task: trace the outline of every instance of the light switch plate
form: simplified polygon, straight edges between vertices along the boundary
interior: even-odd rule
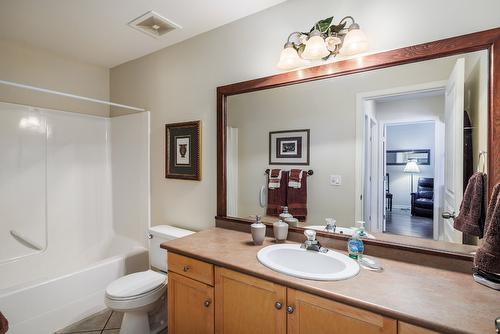
[[[339,175],[330,175],[330,185],[337,186],[341,185],[342,183],[342,177]]]

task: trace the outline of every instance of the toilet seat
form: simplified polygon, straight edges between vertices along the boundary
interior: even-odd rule
[[[152,293],[166,285],[166,274],[161,274],[152,270],[146,270],[148,271],[138,272],[124,276],[110,283],[106,289],[106,297],[115,300],[128,300],[138,298],[151,292]]]
[[[167,275],[150,270],[146,271],[140,272],[124,276],[113,282],[106,288],[105,299],[105,304],[110,308],[114,310],[123,312],[132,311],[138,311],[150,307],[166,293],[166,281]]]

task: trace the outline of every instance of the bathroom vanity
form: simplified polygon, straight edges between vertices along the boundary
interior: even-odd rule
[[[278,273],[259,263],[256,255],[259,250],[275,243],[268,237],[262,246],[254,246],[248,233],[219,228],[214,228],[184,238],[163,243],[161,247],[168,250],[168,308],[169,332],[176,333],[400,333],[489,333],[494,331],[494,320],[498,315],[499,293],[473,282],[471,275],[384,259],[380,260],[384,267],[383,272],[374,272],[363,269],[353,278],[340,281],[317,281],[301,279]]]

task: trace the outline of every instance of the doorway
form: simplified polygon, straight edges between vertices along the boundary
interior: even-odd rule
[[[434,190],[435,172],[436,130],[435,121],[422,120],[413,122],[397,123],[385,123],[384,128],[386,148],[385,153],[385,187],[384,191],[386,199],[385,212],[385,224],[384,233],[432,239],[434,235],[434,204],[440,201]]]

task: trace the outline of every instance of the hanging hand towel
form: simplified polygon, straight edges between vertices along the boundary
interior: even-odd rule
[[[287,194],[287,204],[290,215],[291,214],[296,218],[301,221],[305,221],[307,214],[307,173],[299,169],[293,169],[290,171],[290,175],[300,175],[300,187],[293,187],[289,186]]]
[[[500,183],[494,187],[488,208],[485,224],[485,238],[483,243],[477,251],[474,259],[474,263],[477,268],[488,273],[500,274]]]
[[[454,220],[454,228],[465,233],[482,238],[483,236],[485,220],[485,194],[486,186],[485,179],[486,177],[484,173],[476,172],[470,178],[468,182],[460,208],[460,210],[457,216]]]
[[[268,202],[267,207],[266,214],[272,216],[279,216],[282,210],[282,207],[286,206],[287,194],[288,172],[284,171],[280,169],[272,169],[269,174],[269,179]]]
[[[288,187],[298,189],[302,188],[301,187],[301,183],[302,179],[303,171],[299,169],[292,169],[289,173],[289,178]]]
[[[7,333],[8,329],[9,329],[9,325],[7,320],[1,312],[0,313],[0,334],[4,334]]]
[[[271,189],[276,189],[280,188],[281,181],[282,175],[282,170],[280,169],[272,169],[269,173],[269,177],[268,188]]]

